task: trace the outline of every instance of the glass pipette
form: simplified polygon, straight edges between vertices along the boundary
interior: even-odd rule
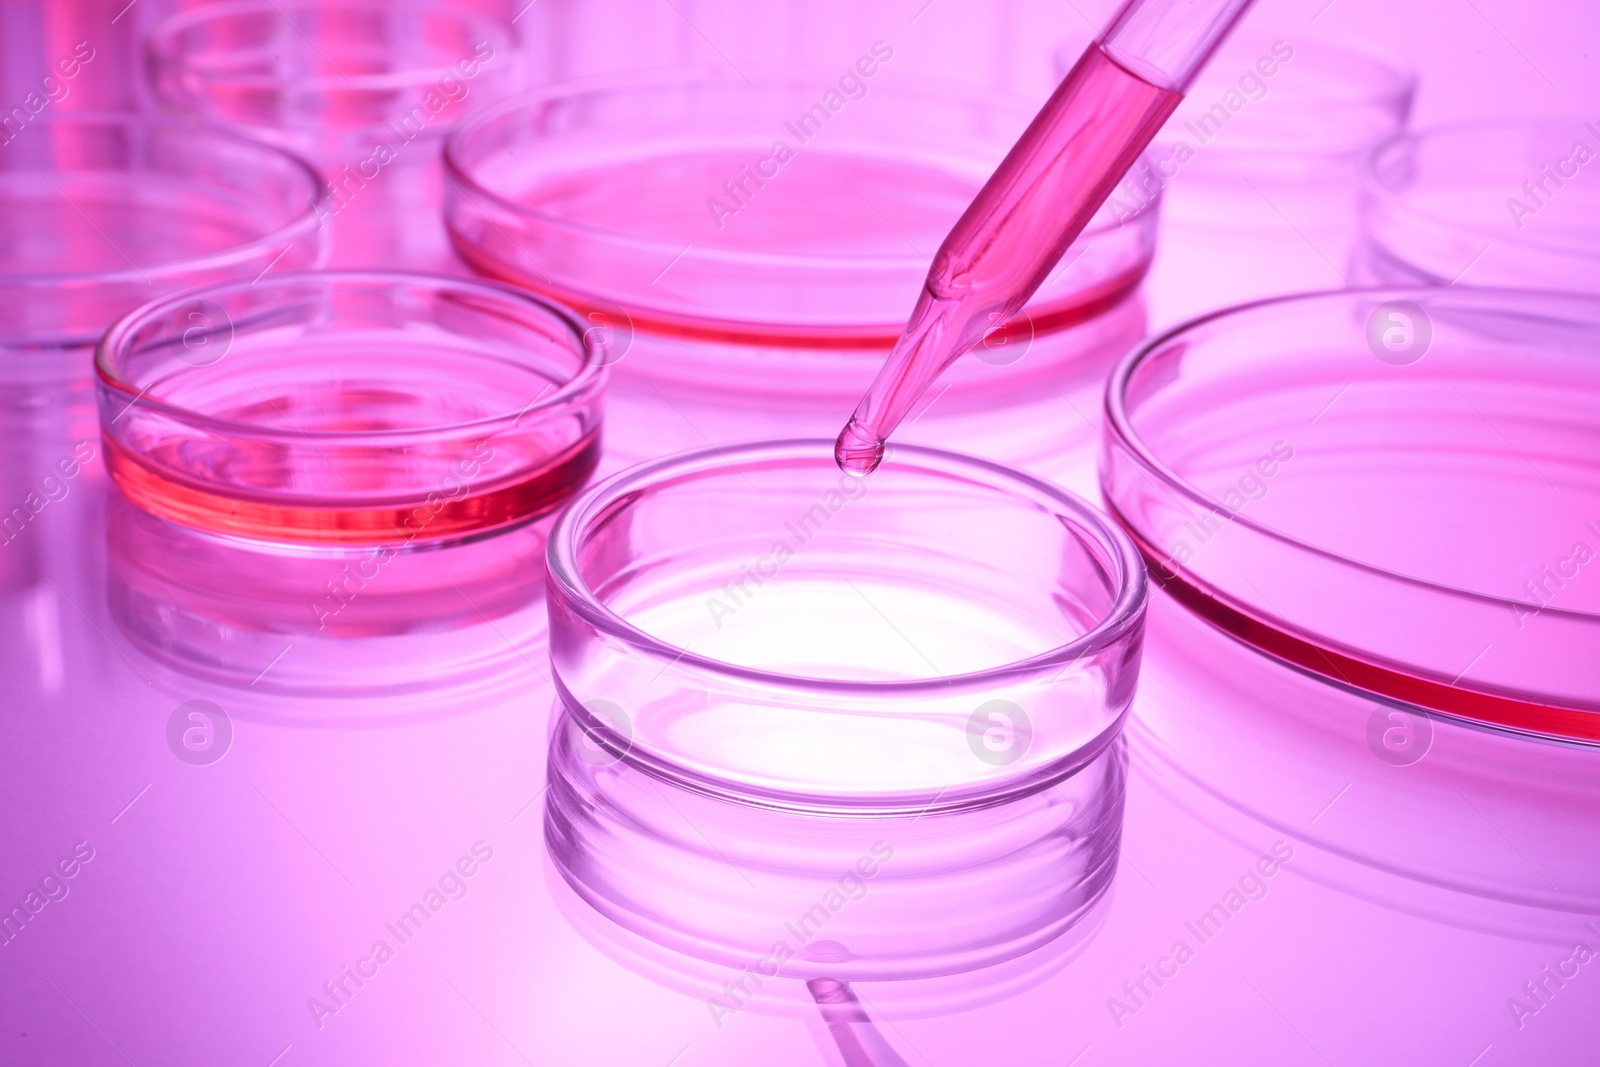
[[[1171,114],[1208,60],[1254,0],[1128,0],[1051,96],[948,235],[936,255],[907,327],[837,440],[834,455],[842,471],[859,475],[871,473],[881,461],[886,440],[935,379],[955,360],[1023,307]]]

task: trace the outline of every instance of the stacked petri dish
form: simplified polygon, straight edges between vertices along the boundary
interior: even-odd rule
[[[899,335],[940,241],[1032,115],[1029,105],[969,87],[898,75],[891,46],[882,43],[844,72],[771,72],[753,86],[723,71],[681,71],[551,88],[500,104],[464,122],[446,146],[446,217],[456,249],[477,271],[579,307],[594,329],[614,334],[613,426],[608,453],[619,465],[712,444],[836,433]],[[1090,490],[1098,392],[1106,370],[1145,329],[1139,287],[1154,250],[1155,203],[1119,219],[1103,212],[1020,317],[992,331],[974,355],[953,368],[944,388],[901,434],[909,442],[960,441],[962,449],[1050,475],[1077,489]]]
[[[157,24],[146,39],[146,64],[151,94],[168,114],[219,125],[293,150],[312,160],[322,174],[328,196],[319,219],[331,233],[331,265],[340,268],[406,269],[462,272],[437,221],[440,198],[439,149],[450,126],[472,106],[510,92],[524,77],[515,29],[504,19],[486,12],[422,3],[390,3],[385,0],[336,0],[330,3],[229,0],[186,8]]]

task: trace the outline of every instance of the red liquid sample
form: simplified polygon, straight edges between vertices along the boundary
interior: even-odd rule
[[[146,396],[199,414],[192,424],[165,417],[140,400],[130,404],[105,438],[108,471],[125,496],[146,511],[190,527],[258,539],[296,543],[389,544],[460,539],[533,520],[563,504],[593,473],[599,458],[599,420],[584,410],[530,406],[560,387],[563,368],[522,364],[493,353],[381,334],[235,347],[213,365],[190,366],[175,362],[149,385]]]
[[[356,544],[392,544],[453,539],[489,532],[543,516],[565,502],[587,481],[599,461],[599,432],[591,432],[586,438],[515,480],[453,498],[437,490],[417,499],[374,505],[330,506],[236,495],[181,481],[107,437],[105,456],[109,473],[123,494],[142,509],[186,526],[258,539],[299,543]]]
[[[1001,322],[1011,319],[1035,292],[1182,99],[1181,94],[1147,83],[1117,64],[1096,45],[1085,52],[942,243],[907,327],[834,446],[840,469],[859,476],[873,472],[881,461],[886,440],[940,373]]]

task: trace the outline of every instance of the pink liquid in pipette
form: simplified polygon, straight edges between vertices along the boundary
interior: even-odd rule
[[[1124,69],[1095,44],[1079,60],[948,235],[939,250],[906,329],[835,444],[835,457],[841,469],[857,476],[873,472],[882,460],[886,439],[944,369],[1023,307],[1182,99],[1181,94],[1148,83]]]

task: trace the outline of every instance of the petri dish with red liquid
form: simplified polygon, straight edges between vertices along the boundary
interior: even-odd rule
[[[1155,780],[1185,781],[1323,849],[1328,868],[1399,905],[1477,922],[1469,897],[1529,906],[1528,922],[1548,928],[1551,914],[1600,907],[1600,866],[1589,844],[1600,803],[1600,485],[1594,454],[1600,439],[1600,300],[1584,295],[1456,287],[1341,291],[1276,299],[1213,313],[1148,341],[1120,364],[1109,385],[1101,477],[1107,506],[1138,543],[1155,583],[1137,733],[1169,772]],[[1374,873],[1363,880],[1341,856]]]
[[[869,55],[848,71],[751,72],[756,84],[713,71],[676,71],[549,88],[506,101],[464,122],[446,145],[446,222],[457,250],[477,271],[569,303],[619,339],[612,401],[640,413],[613,437],[617,456],[636,461],[703,444],[837,432],[838,411],[853,408],[902,330],[941,241],[1032,117],[1037,103],[896,72],[893,59]],[[908,440],[947,441],[1013,463],[1051,464],[1088,456],[1095,396],[1106,369],[1144,331],[1139,286],[1154,252],[1155,203],[1130,213],[1101,212],[1021,316],[987,335],[972,359],[960,362]]]
[[[571,314],[515,290],[469,280],[405,274],[335,273],[272,275],[255,282],[192,290],[138,309],[110,328],[97,351],[98,400],[108,467],[121,492],[142,509],[186,527],[254,541],[309,545],[436,545],[476,538],[530,522],[552,511],[585,482],[597,463],[605,373],[602,356]]]

